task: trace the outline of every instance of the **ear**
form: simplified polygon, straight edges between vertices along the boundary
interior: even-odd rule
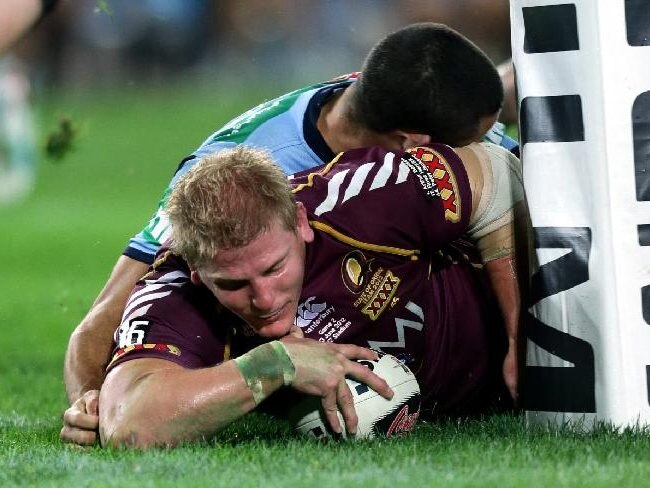
[[[297,227],[297,231],[299,235],[300,235],[304,242],[312,242],[314,239],[314,232],[309,223],[306,208],[302,202],[296,202]]]
[[[192,283],[195,285],[203,285],[203,281],[202,281],[198,272],[199,271],[193,270],[191,270],[190,278]]]
[[[432,139],[430,135],[426,134],[408,132],[397,130],[396,133],[399,137],[401,142],[401,149],[406,150],[414,147],[419,146],[425,145],[431,143]]]

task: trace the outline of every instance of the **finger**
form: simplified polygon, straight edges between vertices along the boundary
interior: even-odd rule
[[[61,430],[60,434],[60,438],[63,442],[83,446],[90,446],[95,444],[97,439],[97,433],[94,431],[82,430],[71,428],[65,425]]]
[[[92,390],[85,393],[84,395],[85,403],[86,408],[85,409],[86,413],[91,415],[98,416],[99,412],[98,403],[99,405],[99,390]]]
[[[85,430],[94,430],[98,428],[99,420],[98,415],[87,414],[75,407],[76,404],[69,408],[64,413],[63,419],[65,425],[73,428]]]
[[[386,381],[382,378],[363,365],[353,361],[349,361],[347,364],[346,374],[356,380],[366,384],[372,389],[382,396],[387,399],[392,399],[394,393]]]
[[[378,360],[378,353],[370,349],[350,344],[342,344],[328,343],[329,346],[335,349],[342,354],[348,359],[357,360],[355,359]]]
[[[346,381],[342,380],[339,384],[338,389],[338,403],[339,409],[343,417],[346,428],[346,432],[351,435],[356,434],[358,425],[358,417],[356,413],[352,394],[348,386]]]
[[[327,420],[332,429],[335,433],[340,434],[342,429],[339,418],[337,414],[336,393],[323,397],[322,402],[323,409]]]

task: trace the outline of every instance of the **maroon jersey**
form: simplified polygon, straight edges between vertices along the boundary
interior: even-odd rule
[[[460,239],[468,226],[472,198],[467,175],[458,156],[448,146],[436,145],[414,149],[410,154],[399,154],[378,148],[354,150],[341,154],[326,166],[292,176],[295,197],[305,205],[316,239],[307,245],[306,270],[296,322],[306,336],[324,342],[353,343],[393,354],[409,365],[419,379],[425,407],[440,412],[467,413],[480,410],[502,392],[500,365],[505,353],[505,337],[500,316],[472,248]],[[207,289],[191,284],[185,262],[167,252],[159,260],[148,277],[138,284],[127,305],[122,324],[115,335],[116,351],[110,367],[132,357],[161,357],[189,367],[212,366],[260,343],[236,317],[223,309]]]

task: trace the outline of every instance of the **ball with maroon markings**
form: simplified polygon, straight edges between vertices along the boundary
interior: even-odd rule
[[[420,388],[414,374],[401,362],[393,356],[382,353],[377,361],[363,360],[359,361],[385,380],[394,392],[393,398],[389,401],[364,384],[348,378],[347,383],[353,396],[354,405],[358,418],[357,438],[371,438],[406,434],[412,430],[418,417],[420,408]],[[298,432],[319,439],[333,436],[322,408],[320,397],[306,396],[289,408],[289,418]],[[343,427],[343,438],[346,434],[343,419],[339,412],[339,418]]]

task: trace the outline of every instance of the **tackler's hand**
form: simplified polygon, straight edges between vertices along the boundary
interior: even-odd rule
[[[64,413],[63,417],[64,425],[60,432],[60,439],[64,442],[85,446],[95,444],[98,438],[99,412],[99,390],[89,390],[69,407]]]

